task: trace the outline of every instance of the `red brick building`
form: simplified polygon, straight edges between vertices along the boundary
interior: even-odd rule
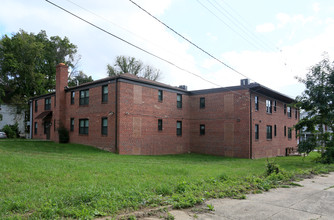
[[[259,84],[248,84],[248,80],[242,80],[242,85],[231,87],[191,91],[144,79],[129,74],[125,74],[115,77],[110,77],[73,87],[67,88],[67,81],[68,71],[66,65],[60,63],[57,67],[56,80],[56,92],[36,97],[31,100],[31,134],[33,138],[58,141],[58,135],[57,128],[62,125],[69,130],[70,142],[84,144],[121,154],[151,155],[168,154],[177,154],[191,152],[234,157],[251,158],[269,157],[281,155],[285,155],[286,148],[296,147],[297,143],[296,135],[291,128],[299,121],[299,111],[288,106],[294,100]]]

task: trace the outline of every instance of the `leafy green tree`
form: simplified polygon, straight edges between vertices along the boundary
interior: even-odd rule
[[[143,62],[133,57],[117,56],[115,62],[113,66],[109,64],[107,66],[107,71],[109,76],[116,76],[121,74],[128,73],[141,77],[155,81],[157,81],[161,76],[161,71],[153,67],[148,65],[144,65]]]
[[[321,158],[322,161],[327,163],[334,162],[333,156],[330,152],[334,152],[333,133],[329,131],[334,129],[334,67],[334,63],[330,62],[328,58],[324,58],[322,61],[312,67],[311,68],[305,79],[299,78],[299,81],[305,84],[306,89],[301,96],[296,97],[297,104],[296,105],[307,112],[306,117],[299,121],[299,122],[295,127],[299,130],[303,128],[312,133],[313,133],[316,139],[310,139],[308,144],[301,142],[300,147],[304,148],[308,151],[314,146],[319,145],[322,153]]]
[[[51,91],[55,88],[55,84],[56,64],[62,62],[73,68],[75,61],[75,57],[77,50],[77,46],[71,43],[66,37],[62,39],[58,36],[53,36],[48,38],[45,31],[42,31],[36,35],[33,33],[28,33],[22,30],[10,36],[4,35],[0,40],[0,99],[5,102],[8,103],[26,104],[29,99],[34,96],[44,94]]]
[[[81,71],[78,71],[80,72],[76,75],[72,76],[69,80],[68,85],[70,86],[74,86],[89,82],[92,82],[93,80],[91,76],[87,76],[86,74]]]

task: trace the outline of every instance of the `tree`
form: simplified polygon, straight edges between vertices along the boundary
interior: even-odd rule
[[[109,76],[116,76],[121,74],[128,73],[141,77],[155,81],[159,79],[161,75],[161,71],[153,67],[148,65],[144,65],[142,61],[138,60],[137,60],[133,57],[117,56],[115,62],[115,63],[112,67],[109,63],[107,66],[107,71]]]
[[[31,97],[43,94],[52,91],[55,87],[56,64],[62,62],[73,68],[75,61],[75,57],[77,50],[77,46],[71,43],[68,38],[61,38],[58,36],[53,36],[48,38],[45,31],[41,31],[37,35],[20,30],[19,32],[14,34],[10,37],[5,34],[0,40],[0,99],[7,103],[26,104]]]
[[[296,106],[306,111],[308,116],[299,121],[299,123],[294,127],[299,130],[303,128],[313,133],[316,138],[308,140],[311,144],[301,142],[300,147],[309,150],[318,145],[321,149],[321,161],[327,163],[334,162],[334,150],[333,133],[328,130],[334,130],[334,67],[334,63],[330,62],[328,58],[324,58],[322,61],[312,67],[311,68],[305,79],[298,78],[300,82],[304,83],[306,88],[302,95],[296,98],[297,103]]]
[[[74,86],[89,82],[92,82],[93,80],[91,76],[88,76],[81,71],[78,71],[80,72],[76,75],[75,75],[69,79],[68,85],[70,86]]]

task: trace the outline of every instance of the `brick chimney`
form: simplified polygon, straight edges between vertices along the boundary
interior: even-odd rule
[[[54,117],[56,124],[56,129],[58,129],[60,125],[66,126],[65,125],[65,118],[66,100],[65,89],[68,85],[68,66],[63,63],[61,63],[56,66],[56,95],[55,100],[56,98],[56,104],[54,113]],[[53,140],[58,142],[59,140],[58,135],[55,136],[56,140]]]

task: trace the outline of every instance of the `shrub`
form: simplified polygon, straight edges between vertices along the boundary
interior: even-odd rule
[[[266,168],[266,172],[267,176],[268,176],[274,173],[277,174],[280,172],[280,168],[278,164],[274,161],[270,162],[267,158]]]
[[[18,123],[13,124],[15,125],[8,125],[8,124],[3,127],[2,131],[5,132],[8,138],[15,138],[19,137],[19,134]]]
[[[58,129],[59,138],[59,142],[62,143],[68,143],[69,141],[69,132],[64,126],[60,126]]]

